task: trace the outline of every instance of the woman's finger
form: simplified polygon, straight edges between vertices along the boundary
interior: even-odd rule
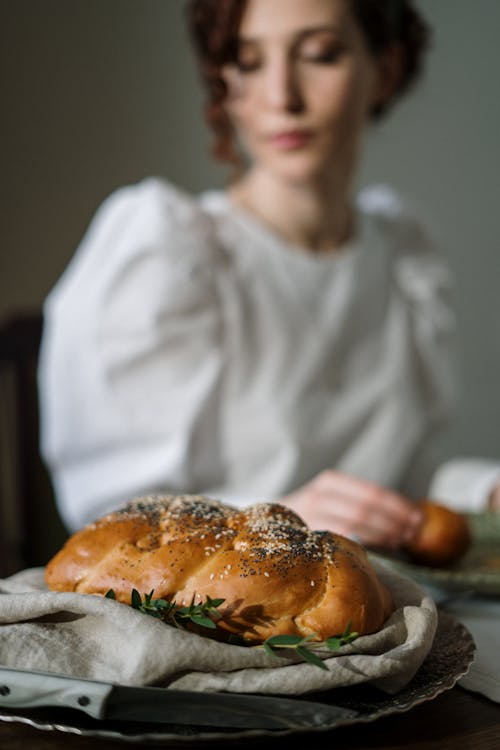
[[[304,520],[311,528],[331,531],[357,539],[367,545],[397,548],[414,536],[421,522],[421,514],[413,508],[410,501],[398,494],[372,483],[350,477],[334,471],[326,471],[285,500]]]

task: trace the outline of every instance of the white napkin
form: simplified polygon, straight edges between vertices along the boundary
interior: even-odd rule
[[[377,569],[381,578],[392,591],[397,608],[378,633],[361,637],[341,648],[340,654],[322,653],[328,669],[324,670],[295,658],[274,657],[261,648],[230,645],[174,628],[118,602],[95,595],[50,592],[45,588],[42,568],[24,571],[0,582],[0,665],[130,685],[159,685],[176,689],[283,694],[300,694],[368,682],[391,694],[397,692],[410,681],[431,649],[437,626],[437,611],[434,601],[415,583],[380,565]]]

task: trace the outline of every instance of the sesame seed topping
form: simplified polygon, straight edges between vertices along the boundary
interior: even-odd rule
[[[318,564],[336,565],[337,538],[328,532],[313,531],[290,509],[279,504],[259,503],[240,509],[200,495],[150,495],[134,499],[121,509],[101,519],[97,524],[120,520],[137,524],[137,533],[133,543],[147,554],[155,554],[157,548],[171,546],[172,554],[168,562],[168,575],[174,587],[185,588],[178,578],[185,560],[191,557],[198,559],[199,564],[210,566],[212,562],[202,561],[203,557],[231,554],[232,564],[221,561],[217,573],[209,573],[209,581],[227,580],[230,575],[246,578],[264,575],[280,586],[303,575],[303,564],[308,564],[309,568],[305,575],[312,587],[324,586],[326,578]],[[190,545],[188,551],[176,552],[179,541]],[[171,595],[176,594],[173,587]],[[201,600],[204,592],[199,593]]]

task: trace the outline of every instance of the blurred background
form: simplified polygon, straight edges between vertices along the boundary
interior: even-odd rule
[[[19,313],[40,311],[45,297],[68,263],[99,204],[117,187],[152,175],[163,176],[190,191],[224,185],[228,173],[210,159],[210,135],[201,118],[201,94],[184,26],[181,0],[0,0],[0,70],[2,95],[0,125],[2,157],[0,244],[0,325]],[[500,3],[495,0],[417,0],[433,29],[434,37],[424,77],[411,96],[398,105],[389,118],[370,133],[367,155],[362,165],[360,185],[379,180],[394,185],[422,208],[455,274],[462,387],[461,407],[455,427],[442,441],[442,454],[500,456],[500,303],[498,261],[500,246],[500,98],[498,94]],[[4,416],[2,432],[7,451],[0,465],[3,515],[12,517],[13,478],[9,478],[9,451],[13,436],[5,417],[10,407],[4,396],[0,411]],[[58,516],[37,501],[38,523],[45,526],[48,538]],[[40,559],[50,552],[50,541],[37,552]]]

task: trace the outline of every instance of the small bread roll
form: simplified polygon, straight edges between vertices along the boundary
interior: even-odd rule
[[[448,566],[458,561],[469,549],[471,542],[471,533],[468,521],[464,515],[433,501],[424,498],[417,502],[417,506],[423,511],[423,522],[416,536],[405,548],[411,560],[416,563],[432,567],[441,567]]]
[[[182,605],[204,602],[207,597],[224,599],[219,626],[250,641],[259,642],[278,634],[313,636],[319,641],[342,633],[350,622],[350,629],[364,635],[379,630],[394,609],[392,594],[380,580],[363,547],[347,538],[323,531],[311,531],[294,512],[282,505],[263,503],[240,509],[200,496],[154,496],[136,499],[122,509],[107,515],[74,534],[46,566],[46,582],[50,589],[103,595],[112,588],[118,601],[129,604],[133,587],[143,595],[154,590],[154,598],[164,598]]]

